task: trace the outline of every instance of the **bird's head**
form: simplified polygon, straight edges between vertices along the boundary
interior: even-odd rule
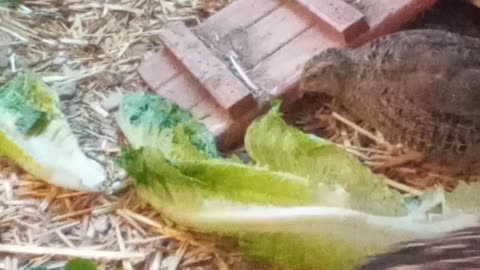
[[[330,48],[325,50],[308,61],[304,66],[300,82],[300,90],[305,93],[311,92],[322,93],[330,96],[335,97],[341,94],[348,76],[352,73],[354,64],[352,60],[344,49]]]

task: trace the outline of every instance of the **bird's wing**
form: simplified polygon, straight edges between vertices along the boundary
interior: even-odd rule
[[[419,55],[418,59],[419,63],[417,67],[401,75],[401,70],[395,75],[398,79],[393,83],[397,83],[397,95],[403,95],[410,98],[410,102],[423,109],[430,112],[460,117],[469,116],[475,116],[480,117],[480,66],[476,67],[466,67],[457,62],[452,61],[446,64],[445,55],[442,60],[436,60],[426,61],[424,55]]]
[[[391,82],[394,91],[393,96],[402,95],[410,98],[412,103],[428,111],[450,114],[458,116],[480,116],[480,40],[459,35],[439,30],[414,30],[397,33],[378,40],[362,48],[365,52],[363,60],[358,58],[359,62],[367,61],[377,67],[377,76]]]
[[[414,30],[402,31],[387,35],[374,40],[355,50],[357,51],[353,56],[357,62],[361,63],[366,61],[380,65],[384,68],[391,66],[396,70],[398,64],[409,67],[416,67],[419,63],[418,59],[419,55],[424,55],[428,57],[430,53],[432,57],[424,59],[433,61],[432,64],[440,64],[454,60],[459,61],[466,66],[480,66],[480,39],[461,35],[443,30],[424,29],[420,30]]]

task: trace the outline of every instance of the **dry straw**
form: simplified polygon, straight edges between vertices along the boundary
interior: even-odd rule
[[[47,82],[61,90],[63,98],[63,108],[85,152],[106,166],[112,187],[123,191],[110,195],[65,191],[36,180],[4,161],[0,168],[0,269],[16,270],[45,264],[51,269],[62,266],[70,256],[100,260],[100,269],[115,269],[120,266],[124,269],[169,269],[228,269],[240,260],[229,244],[207,236],[192,233],[178,228],[155,212],[136,197],[133,189],[124,185],[125,174],[115,166],[113,160],[119,153],[120,138],[111,113],[115,106],[115,97],[124,92],[145,90],[135,70],[145,52],[159,48],[161,44],[156,34],[166,21],[181,20],[193,25],[203,20],[200,16],[211,14],[227,4],[227,0],[115,0],[109,1],[87,0],[27,0],[15,11],[0,5],[0,67],[3,71],[0,82],[5,82],[13,73],[23,69],[29,69],[40,73]],[[391,163],[402,149],[387,143],[380,135],[354,123],[337,113],[331,113],[326,106],[319,110],[287,115],[295,118],[294,123],[306,130],[320,130],[328,138],[343,147],[373,168],[379,168],[399,181],[389,181],[390,185],[411,195],[419,195],[424,187],[444,181],[443,177],[429,172],[423,176],[421,170],[405,161]]]

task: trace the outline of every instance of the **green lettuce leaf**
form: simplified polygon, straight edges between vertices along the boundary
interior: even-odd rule
[[[158,97],[140,94],[125,97],[118,116],[119,125],[131,144],[122,150],[121,163],[131,177],[139,195],[159,211],[177,223],[194,230],[236,238],[246,255],[252,259],[270,262],[282,269],[302,270],[307,269],[347,269],[366,256],[386,250],[392,244],[417,238],[434,236],[452,230],[478,223],[478,219],[472,215],[440,216],[430,219],[420,214],[409,216],[400,195],[388,189],[382,181],[346,152],[332,144],[288,127],[282,119],[277,105],[266,115],[251,125],[246,136],[247,149],[255,164],[242,164],[236,159],[221,158],[217,153],[213,138],[204,127],[189,116],[167,120],[169,114],[176,114],[181,108],[168,105],[167,101]]]
[[[479,196],[480,192],[480,182],[467,183],[462,181],[458,185],[452,192],[445,192],[445,196],[444,209],[445,213],[453,214],[466,213],[476,214],[480,214],[480,200]]]
[[[97,269],[95,263],[89,260],[79,259],[74,259],[69,261],[68,261],[64,268],[64,270],[95,270]]]
[[[264,117],[253,122],[247,132],[245,140],[246,149],[258,166],[264,166],[271,170],[286,172],[305,177],[316,183],[338,184],[351,194],[354,203],[352,208],[380,215],[403,215],[407,213],[407,209],[400,194],[389,189],[382,177],[374,175],[371,171],[348,153],[334,144],[318,137],[306,135],[297,129],[288,126],[283,120],[279,111],[280,104],[275,104],[270,112]]]
[[[171,159],[192,158],[199,158],[202,156],[209,158],[217,158],[220,156],[217,150],[214,137],[208,131],[206,127],[194,120],[191,114],[182,109],[177,105],[167,101],[166,99],[153,95],[138,93],[140,94],[125,95],[121,103],[117,120],[118,124],[132,146],[136,148],[147,146],[157,148]]]
[[[76,139],[65,117],[59,108],[59,101],[55,91],[48,88],[38,76],[30,73],[20,73],[0,90],[0,114],[3,118],[0,122],[0,156],[5,157],[15,162],[29,173],[52,184],[67,188],[88,191],[99,191],[106,177],[106,173],[103,167],[97,162],[86,157],[80,148]]]

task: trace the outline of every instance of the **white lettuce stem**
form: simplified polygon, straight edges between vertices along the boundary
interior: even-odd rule
[[[369,246],[375,242],[381,241],[374,246],[386,246],[396,243],[421,238],[434,237],[455,230],[480,224],[478,216],[465,214],[453,216],[439,216],[430,220],[426,217],[413,216],[395,217],[377,216],[349,209],[325,207],[249,207],[242,209],[236,206],[220,209],[206,209],[193,213],[182,213],[180,218],[177,212],[176,216],[187,223],[204,230],[227,233],[250,232],[281,232],[317,236],[324,238],[334,237],[336,239],[346,241],[354,245],[365,245]]]

